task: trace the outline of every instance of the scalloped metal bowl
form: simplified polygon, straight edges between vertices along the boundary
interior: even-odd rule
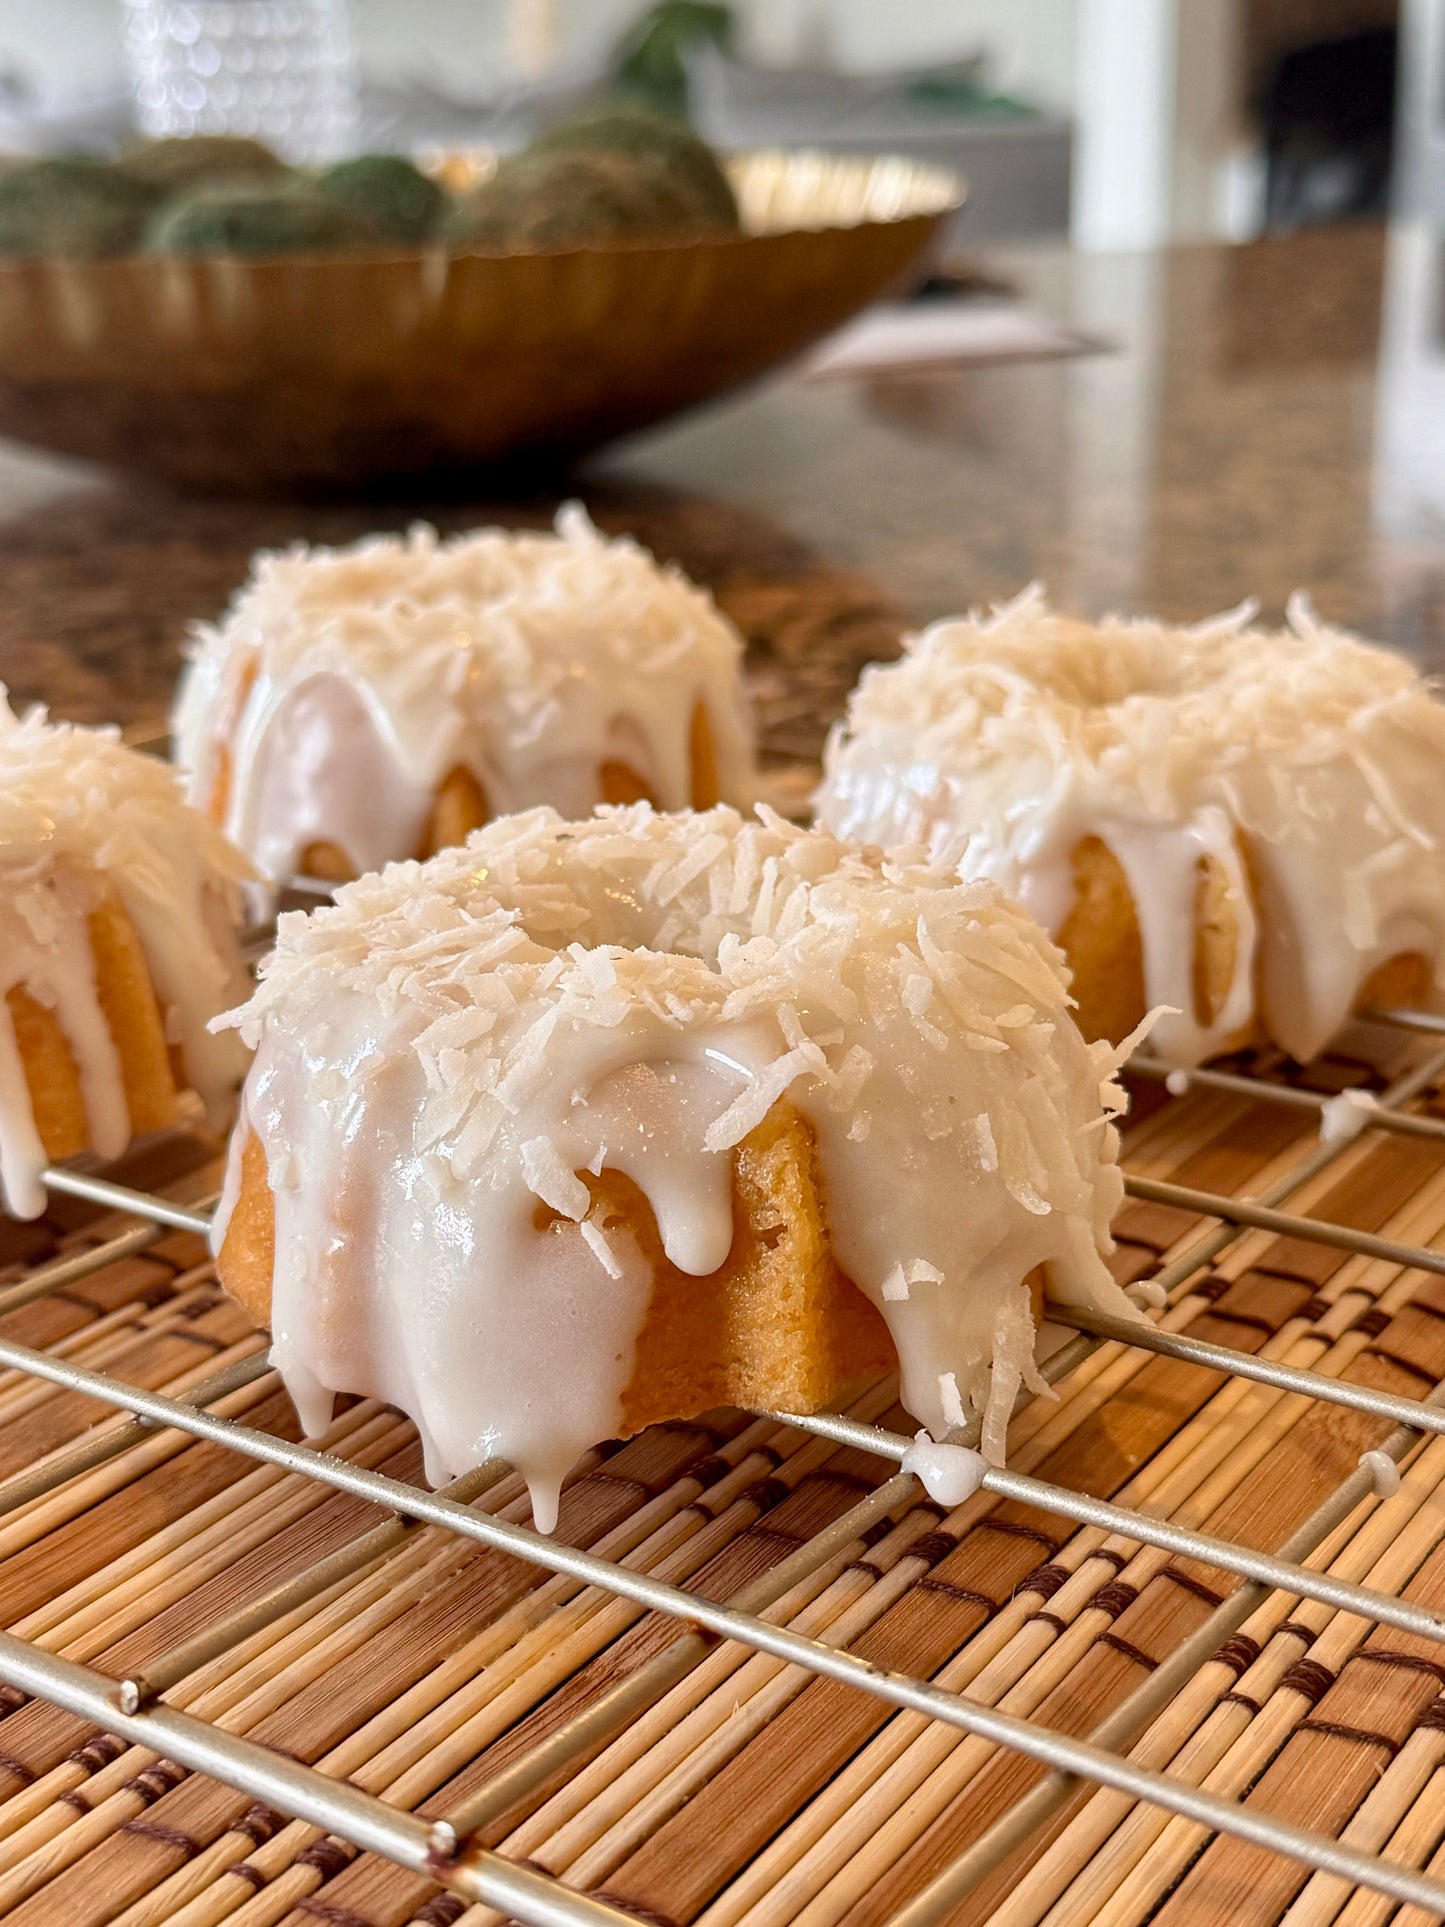
[[[0,434],[78,456],[213,487],[354,486],[365,481],[472,471],[523,458],[566,459],[724,392],[820,338],[904,276],[963,197],[955,176],[903,159],[760,152],[732,165],[745,225],[742,235],[558,251],[175,259],[139,256],[100,262],[42,259],[0,264]]]

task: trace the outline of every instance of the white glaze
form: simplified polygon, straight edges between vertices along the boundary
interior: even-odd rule
[[[443,541],[422,525],[403,537],[374,537],[346,549],[305,549],[262,555],[221,625],[197,628],[175,715],[176,759],[191,771],[191,800],[208,807],[217,782],[223,745],[231,760],[225,831],[274,880],[294,874],[309,843],[330,840],[363,872],[419,850],[437,788],[457,766],[473,772],[496,815],[549,803],[567,815],[585,815],[600,799],[600,765],[625,762],[667,809],[691,803],[690,730],[697,704],[707,710],[723,797],[746,805],[756,792],[750,729],[740,685],[741,640],[705,594],[627,539],[605,541],[574,504],[560,512],[556,534],[512,534],[496,529]]]
[[[1398,1462],[1386,1452],[1377,1449],[1362,1454],[1358,1462],[1360,1467],[1370,1473],[1377,1496],[1383,1499],[1392,1498],[1401,1488],[1401,1475]]]
[[[245,1054],[233,1037],[211,1035],[208,1021],[242,993],[247,982],[235,937],[240,882],[250,873],[246,861],[188,807],[168,766],[121,746],[117,732],[49,724],[40,710],[17,720],[0,690],[0,1178],[8,1210],[21,1217],[37,1216],[45,1204],[39,1177],[46,1165],[6,997],[16,986],[55,1011],[79,1072],[92,1148],[102,1157],[117,1156],[129,1140],[130,1126],[119,1057],[98,998],[88,918],[108,892],[118,899],[137,932],[171,1043],[181,1048],[188,1076],[214,1118],[219,1120],[244,1071]]]
[[[900,1356],[904,1402],[934,1433],[979,1416],[984,1452],[997,1460],[1019,1385],[1037,1386],[1027,1274],[1046,1263],[1054,1299],[1137,1317],[1101,1260],[1122,1186],[1116,1164],[1114,1052],[1085,1044],[1065,1012],[1061,960],[1034,924],[988,885],[960,883],[945,866],[888,862],[762,812],[754,822],[725,807],[694,817],[657,816],[643,804],[570,825],[547,809],[491,824],[460,849],[345,886],[334,907],[281,919],[276,952],[250,1005],[230,1018],[259,1052],[246,1088],[246,1128],[261,1138],[275,1200],[274,1354],[312,1431],[328,1416],[330,1392],[364,1392],[403,1406],[421,1427],[434,1480],[500,1455],[527,1474],[539,1519],[550,1519],[559,1481],[582,1449],[616,1432],[651,1283],[631,1235],[590,1224],[582,1170],[623,1169],[642,1187],[674,1264],[702,1276],[724,1261],[731,1238],[731,1150],[785,1093],[814,1128],[834,1255],[885,1316]],[[223,1243],[243,1132],[214,1236]],[[560,1216],[548,1230],[533,1223],[539,1199]]]
[[[1161,1053],[1185,1065],[1206,1059],[1257,1013],[1278,1044],[1302,1061],[1315,1056],[1346,1022],[1364,980],[1384,960],[1416,950],[1445,972],[1445,708],[1404,659],[1321,625],[1297,598],[1284,633],[1248,629],[1248,608],[1188,630],[1108,619],[1096,628],[1052,615],[1036,589],[991,615],[941,623],[910,642],[902,662],[866,671],[828,745],[817,814],[835,832],[891,845],[919,843],[958,862],[964,875],[994,878],[1056,933],[1073,905],[1072,852],[1087,835],[1103,839],[1124,866],[1141,926],[1148,1004],[1171,1007],[1153,1034]],[[1198,860],[1207,853],[1222,864],[1240,933],[1233,980],[1222,1008],[1207,1026],[1193,1016],[1194,898]]]
[[[1135,1304],[1146,1310],[1160,1310],[1166,1308],[1169,1302],[1167,1289],[1156,1280],[1140,1280],[1126,1287],[1126,1293]]]
[[[935,1441],[926,1430],[920,1430],[901,1460],[900,1469],[917,1477],[930,1499],[950,1509],[961,1506],[980,1489],[989,1463],[978,1451],[951,1443]]]
[[[1321,1106],[1319,1135],[1323,1143],[1350,1142],[1364,1130],[1372,1113],[1379,1109],[1378,1100],[1370,1091],[1352,1089],[1341,1092],[1325,1101]]]

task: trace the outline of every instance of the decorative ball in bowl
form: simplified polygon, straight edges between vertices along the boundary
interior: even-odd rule
[[[559,463],[723,393],[799,352],[915,271],[963,192],[952,174],[907,160],[777,151],[732,158],[726,165],[738,206],[737,224],[661,234],[619,232],[585,245],[538,221],[524,243],[498,241],[494,211],[509,166],[456,156],[439,171],[462,191],[436,239],[409,246],[385,239],[268,254],[240,221],[247,187],[211,188],[213,206],[167,215],[162,245],[106,257],[45,253],[0,259],[0,433],[55,450],[210,488],[333,487],[477,471],[519,461]]]

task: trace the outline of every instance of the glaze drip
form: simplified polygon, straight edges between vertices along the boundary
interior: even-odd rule
[[[1163,1055],[1189,1065],[1220,1051],[1257,1017],[1272,1039],[1301,1061],[1314,1057],[1343,1026],[1371,972],[1391,958],[1422,955],[1437,980],[1445,968],[1445,821],[1440,776],[1445,750],[1445,709],[1406,660],[1320,624],[1297,597],[1283,633],[1249,628],[1249,607],[1189,629],[1107,618],[1097,628],[1053,615],[1036,588],[988,616],[941,622],[909,643],[901,663],[866,670],[828,744],[817,814],[834,832],[894,846],[919,843],[969,877],[994,879],[1057,934],[1074,904],[1073,852],[1091,836],[1109,847],[1125,872],[1142,933],[1147,1004],[1170,1007],[1152,1035]],[[1202,859],[1216,866],[1236,929],[1232,974],[1219,1008],[1201,1016],[1194,1002],[1195,893]]]
[[[344,886],[334,907],[286,917],[254,1000],[228,1018],[257,1049],[215,1239],[223,1247],[248,1133],[261,1140],[274,1199],[273,1327],[276,1359],[314,1430],[332,1392],[364,1392],[401,1405],[420,1425],[433,1479],[501,1455],[527,1475],[539,1519],[550,1519],[559,1480],[585,1447],[617,1432],[652,1282],[629,1226],[600,1223],[580,1173],[620,1170],[642,1189],[672,1264],[694,1276],[713,1273],[732,1242],[732,1152],[784,1097],[813,1128],[834,1257],[883,1314],[899,1352],[905,1403],[935,1433],[979,1417],[985,1453],[997,1460],[1017,1388],[1037,1383],[1028,1274],[1046,1265],[1054,1299],[1137,1317],[1101,1260],[1121,1186],[1109,1113],[1121,1107],[1113,1051],[1084,1043],[1066,1015],[1060,958],[1031,922],[987,884],[962,884],[942,865],[888,861],[764,813],[748,822],[729,809],[671,818],[639,804],[571,824],[545,809],[489,825],[463,847]]]
[[[741,640],[705,594],[629,540],[603,540],[576,504],[560,512],[556,534],[512,534],[496,529],[443,541],[428,527],[335,550],[303,548],[261,556],[221,625],[197,628],[175,715],[176,760],[191,771],[191,800],[215,813],[229,835],[274,880],[293,875],[313,842],[337,843],[361,872],[420,851],[437,790],[454,769],[470,771],[495,815],[545,804],[582,816],[602,799],[602,767],[621,764],[666,808],[683,808],[694,800],[692,735],[695,713],[704,713],[722,796],[746,804],[755,792],[751,734],[740,683]]]

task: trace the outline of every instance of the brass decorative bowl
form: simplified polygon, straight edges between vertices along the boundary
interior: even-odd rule
[[[963,196],[955,176],[903,159],[758,152],[732,164],[745,228],[741,235],[563,250],[226,258],[36,259],[0,264],[0,434],[80,456],[212,487],[330,486],[476,470],[523,458],[561,461],[719,394],[800,351],[905,277]]]

